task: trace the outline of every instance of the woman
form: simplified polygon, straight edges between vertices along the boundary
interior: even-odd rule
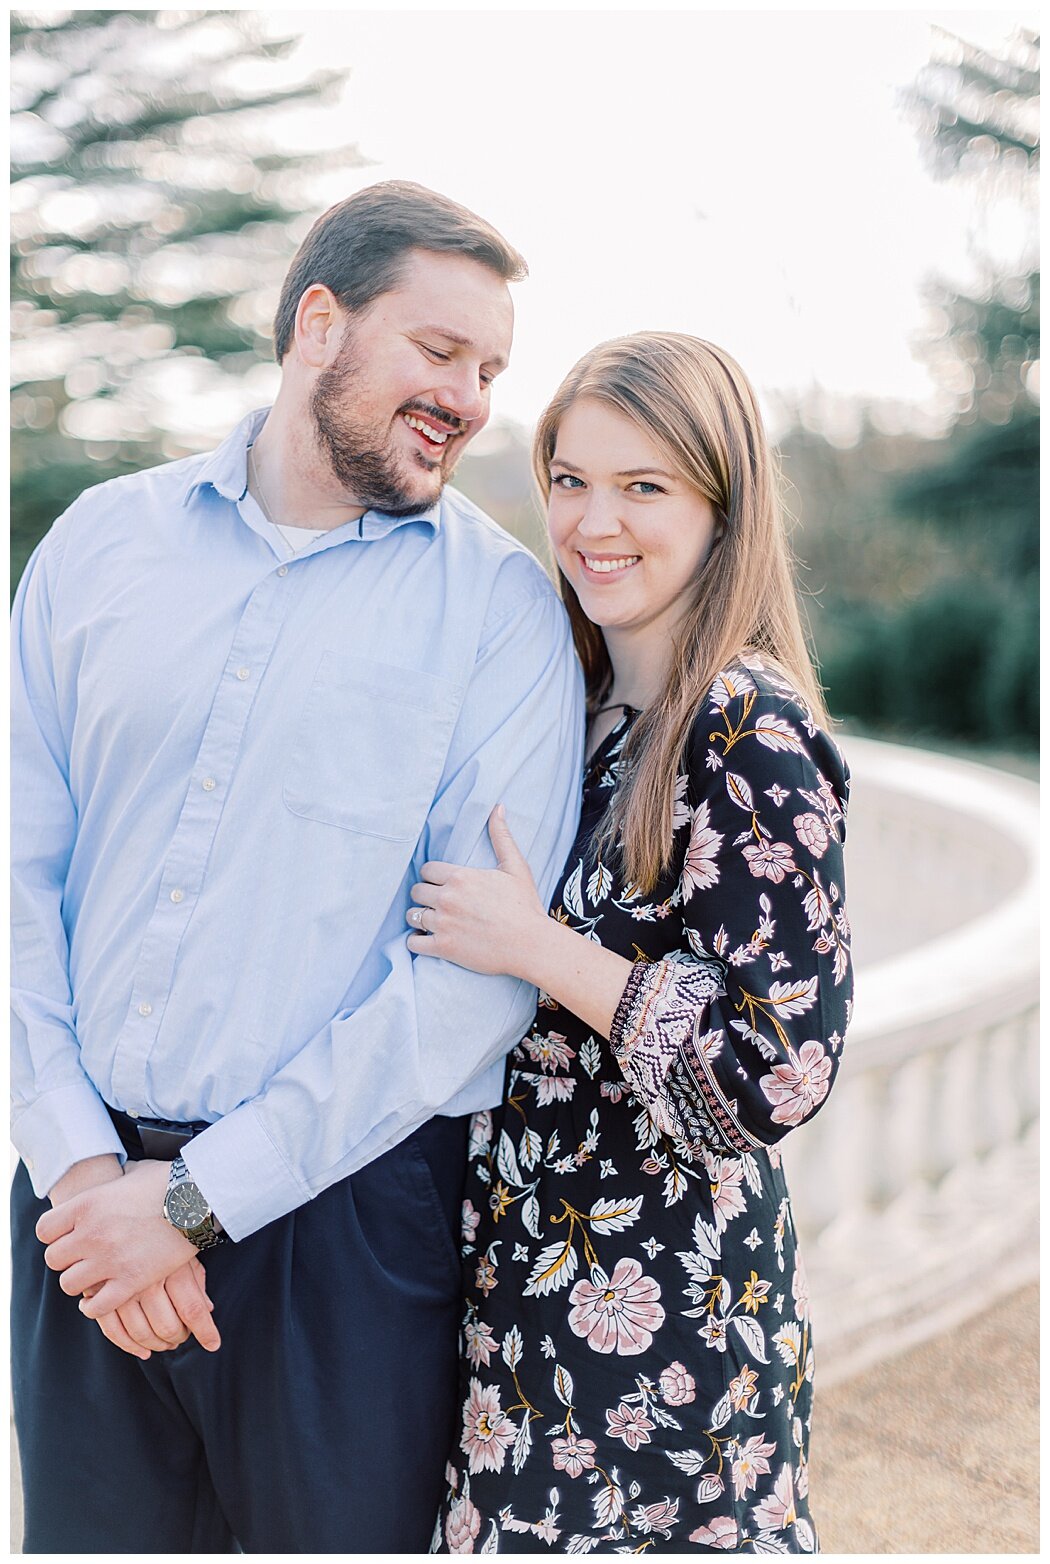
[[[467,1258],[462,1425],[433,1547],[451,1551],[814,1551],[817,1539],[807,1509],[807,1454],[813,1366],[806,1287],[776,1142],[826,1099],[850,1011],[849,956],[841,857],[848,778],[839,752],[820,726],[824,710],[800,625],[771,457],[752,390],[736,363],[711,345],[677,334],[642,334],[600,345],[573,369],[539,422],[534,453],[563,591],[587,679],[590,728],[580,830],[548,917],[499,810],[491,821],[497,871],[426,865],[409,916],[413,952],[526,979],[542,991],[533,1028],[509,1058],[502,1107],[475,1118],[464,1226]]]

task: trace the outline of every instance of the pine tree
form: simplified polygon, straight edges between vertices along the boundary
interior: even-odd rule
[[[345,70],[296,77],[289,58],[297,39],[269,37],[259,12],[72,10],[12,14],[13,582],[41,534],[83,487],[187,452],[169,418],[173,397],[241,383],[271,357],[270,318],[289,255],[317,209],[316,178],[334,168],[363,162],[355,150],[309,157],[282,152],[276,144],[282,106],[328,99],[343,86]]]

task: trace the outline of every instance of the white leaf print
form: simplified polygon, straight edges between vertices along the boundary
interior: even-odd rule
[[[720,1258],[720,1248],[714,1228],[703,1221],[701,1217],[697,1216],[694,1222],[693,1229],[694,1244],[698,1253],[705,1258],[716,1261]]]
[[[746,674],[735,671],[720,674],[711,688],[710,697],[714,707],[720,709],[725,707],[734,697],[754,691],[755,685]]]
[[[587,895],[592,904],[596,904],[606,898],[613,883],[613,876],[606,866],[599,863],[589,878],[587,885]]]
[[[597,1536],[577,1533],[570,1538],[565,1550],[567,1554],[587,1554],[599,1545],[601,1538]]]
[[[787,983],[775,982],[770,985],[768,997],[776,1014],[782,1018],[796,1016],[810,1009],[816,1002],[818,983],[818,978],[815,974],[812,978],[804,980],[798,979]]]
[[[732,1414],[732,1403],[728,1390],[717,1403],[711,1415],[710,1427],[713,1433],[724,1426],[729,1420]]]
[[[592,1080],[597,1075],[601,1060],[601,1051],[599,1043],[594,1036],[590,1034],[579,1051],[579,1062]]]
[[[702,1478],[697,1488],[697,1502],[701,1504],[712,1502],[720,1496],[725,1490],[725,1484],[721,1478],[714,1474],[710,1474]]]
[[[623,1512],[624,1504],[622,1491],[617,1482],[611,1482],[602,1487],[592,1498],[596,1519],[596,1524],[603,1527],[612,1524]]]
[[[719,1305],[723,1311],[729,1310],[731,1300],[731,1287],[727,1278],[722,1277],[719,1288]]]
[[[649,1414],[654,1419],[658,1426],[668,1427],[681,1431],[681,1423],[669,1413],[653,1405],[649,1406]]]
[[[582,920],[586,917],[581,898],[581,888],[583,868],[582,859],[567,881],[563,891],[563,901],[566,908],[572,915]]]
[[[816,1551],[815,1535],[811,1526],[804,1518],[798,1518],[795,1524],[796,1535],[801,1552],[813,1553]]]
[[[548,1140],[546,1156],[549,1161],[554,1158],[559,1148],[560,1142],[559,1132],[555,1130],[550,1136]]]
[[[616,1200],[599,1198],[595,1200],[588,1215],[592,1225],[604,1233],[622,1231],[633,1225],[639,1218],[644,1196],[639,1196],[634,1198]]]
[[[518,1165],[514,1148],[508,1132],[504,1129],[501,1133],[497,1149],[497,1168],[502,1177],[509,1183],[520,1186],[523,1182]]]
[[[764,1365],[769,1361],[765,1351],[765,1339],[763,1329],[754,1318],[746,1314],[733,1316],[730,1323],[736,1328],[751,1355]]]
[[[756,1534],[751,1540],[752,1551],[757,1554],[768,1554],[775,1555],[786,1554],[790,1551],[787,1541],[780,1541],[774,1533],[766,1531]]]
[[[836,949],[834,959],[834,981],[836,985],[842,982],[848,970],[848,949],[843,945],[839,945]]]
[[[807,928],[810,932],[820,928],[831,917],[832,911],[829,899],[818,885],[809,891],[804,900],[804,908],[808,917]]]
[[[748,1186],[752,1193],[761,1194],[762,1190],[761,1174],[755,1157],[749,1153],[744,1153],[741,1159],[744,1175]]]
[[[495,1554],[498,1550],[498,1527],[494,1518],[490,1523],[490,1530],[480,1551],[484,1554]]]
[[[746,780],[740,775],[730,772],[726,776],[727,790],[730,798],[737,806],[750,813],[754,813],[754,802],[752,790]]]
[[[513,1449],[513,1468],[516,1473],[520,1473],[526,1462],[532,1446],[532,1434],[529,1414],[527,1410],[523,1415],[523,1419],[515,1439]]]
[[[538,1199],[534,1194],[530,1194],[522,1203],[521,1214],[522,1223],[533,1238],[540,1239],[540,1209]]]
[[[724,1034],[721,1028],[717,1028],[704,1034],[695,1040],[695,1046],[702,1057],[710,1061],[717,1057],[724,1041]]]
[[[712,1273],[711,1261],[688,1251],[678,1251],[677,1256],[682,1262],[693,1281],[702,1284],[709,1281]]]
[[[694,955],[703,958],[710,958],[711,953],[706,949],[700,936],[693,928],[687,927],[685,931],[690,949]]]
[[[543,1296],[566,1287],[576,1274],[578,1263],[576,1252],[570,1241],[559,1241],[545,1247],[538,1256],[524,1291],[524,1296]]]
[[[686,1176],[677,1166],[673,1166],[666,1175],[663,1186],[664,1203],[667,1208],[678,1202],[686,1193],[687,1183]]]
[[[536,1166],[542,1151],[542,1141],[537,1132],[530,1127],[525,1127],[519,1149],[522,1163],[530,1171]]]
[[[648,1111],[644,1109],[632,1123],[636,1134],[636,1148],[639,1152],[655,1145],[658,1138],[658,1131]]]
[[[797,753],[805,753],[802,741],[796,730],[783,719],[768,714],[758,717],[755,726],[755,735],[762,744],[775,751],[787,751]]]
[[[554,1373],[554,1387],[559,1400],[567,1407],[571,1407],[573,1403],[574,1384],[571,1374],[560,1365],[556,1365]]]
[[[664,1453],[674,1466],[689,1476],[698,1476],[708,1456],[696,1449],[689,1449],[684,1451],[675,1451],[665,1450]]]
[[[505,1334],[502,1346],[502,1356],[508,1367],[513,1370],[521,1360],[523,1355],[523,1343],[520,1328],[514,1324]]]

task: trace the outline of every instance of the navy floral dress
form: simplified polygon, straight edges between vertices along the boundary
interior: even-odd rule
[[[617,788],[630,711],[594,754],[586,775],[579,831],[551,915],[635,962],[607,1041],[543,994],[531,1031],[509,1056],[503,1104],[473,1120],[464,1228],[466,1306],[461,1359],[462,1420],[432,1550],[456,1552],[815,1552],[818,1543],[808,1508],[807,1462],[813,1367],[807,1288],[776,1141],[819,1108],[830,1090],[851,1008],[849,929],[843,903],[842,849],[848,782],[840,752],[778,672],[751,655],[719,675],[692,730],[686,772],[676,780],[673,866],[648,897],[594,855],[592,841]]]

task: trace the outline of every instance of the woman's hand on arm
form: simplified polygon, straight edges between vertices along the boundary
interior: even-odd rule
[[[413,908],[407,913],[412,930],[407,942],[412,954],[437,957],[485,974],[509,973],[541,989],[606,1037],[632,963],[550,918],[540,901],[529,869],[513,838],[499,805],[489,819],[489,830],[498,865],[495,870],[474,869],[438,862],[424,864],[421,881],[412,887]]]

